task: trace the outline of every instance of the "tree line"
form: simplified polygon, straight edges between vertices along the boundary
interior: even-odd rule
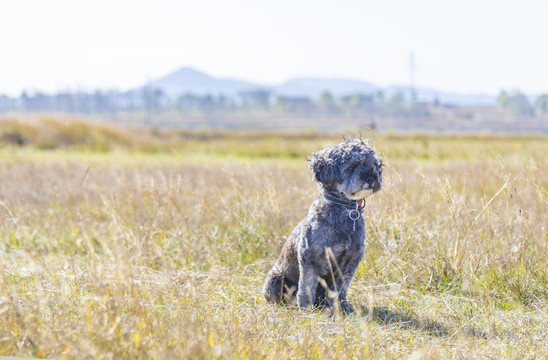
[[[548,94],[544,94],[537,97],[535,101],[531,102],[527,96],[519,91],[508,92],[504,90],[500,92],[500,93],[497,99],[498,106],[501,108],[506,109],[519,116],[531,117],[536,116],[543,116],[548,115]]]
[[[166,113],[195,116],[210,116],[235,114],[276,112],[301,117],[332,116],[357,118],[390,117],[429,117],[428,104],[408,102],[401,92],[387,95],[382,91],[363,93],[359,92],[338,96],[326,91],[316,98],[275,94],[265,89],[254,89],[240,92],[237,96],[228,96],[220,94],[207,94],[185,93],[175,97],[170,97],[161,90],[146,87],[139,91],[124,92],[112,91],[76,92],[64,92],[52,95],[38,92],[31,94],[24,91],[17,99],[0,94],[0,113],[15,112],[37,113],[42,112],[56,112],[82,114],[107,114],[114,115],[125,112],[146,112],[152,114],[162,114]],[[532,101],[524,94],[518,91],[509,92],[502,90],[497,98],[498,106],[518,116],[527,117],[548,115],[548,94],[543,94]]]
[[[132,112],[141,111],[159,114],[168,112],[184,115],[211,115],[241,113],[279,112],[303,117],[324,116],[344,116],[356,118],[364,118],[376,116],[391,116],[395,117],[413,114],[423,116],[428,115],[424,107],[406,102],[403,95],[399,93],[387,96],[381,91],[369,94],[358,92],[337,97],[327,90],[316,98],[275,94],[268,90],[260,89],[244,91],[233,97],[220,94],[207,94],[185,93],[173,98],[166,95],[162,90],[146,88],[144,90],[123,93],[115,91],[75,92],[65,92],[52,95],[41,93],[31,94],[24,92],[18,99],[0,95],[0,112],[56,112],[90,114],[115,114],[121,112]]]

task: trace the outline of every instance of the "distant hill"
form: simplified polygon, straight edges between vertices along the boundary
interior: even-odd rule
[[[410,96],[410,90],[408,86],[391,86],[383,88],[367,82],[354,79],[336,78],[315,78],[311,77],[291,79],[279,85],[267,85],[226,78],[216,78],[189,67],[185,67],[152,82],[153,89],[160,90],[174,100],[181,94],[192,93],[200,95],[210,94],[217,95],[221,94],[231,97],[236,97],[242,92],[253,90],[269,90],[275,95],[294,96],[316,98],[324,91],[328,91],[337,96],[360,92],[367,94],[383,91],[386,97],[399,93],[408,100]],[[431,103],[436,101],[443,104],[466,106],[496,106],[496,97],[488,94],[459,94],[418,87],[416,91],[418,101]],[[142,92],[146,86],[129,92]]]
[[[187,93],[202,94],[213,94],[218,95],[223,94],[227,96],[237,96],[240,92],[263,87],[259,85],[238,80],[217,78],[212,77],[204,73],[189,67],[184,67],[168,75],[156,80],[152,81],[152,88],[162,90],[165,94],[171,98],[177,98],[179,95]],[[142,91],[144,87],[137,90]]]
[[[335,78],[294,78],[278,86],[273,87],[273,91],[278,94],[293,96],[305,96],[315,98],[325,91],[329,91],[336,96],[340,96],[359,92],[367,94],[376,92],[381,89],[374,85],[366,82],[351,79]]]

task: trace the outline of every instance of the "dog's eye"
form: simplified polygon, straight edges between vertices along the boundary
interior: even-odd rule
[[[350,167],[346,170],[350,173],[353,172],[357,167],[357,165],[355,165]]]

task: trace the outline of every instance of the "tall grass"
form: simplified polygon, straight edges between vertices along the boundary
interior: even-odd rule
[[[373,137],[376,147],[383,154],[386,165],[383,191],[367,200],[368,249],[348,295],[357,313],[348,319],[322,312],[283,308],[266,303],[260,293],[264,277],[293,226],[300,220],[318,192],[303,157],[330,141],[336,141],[337,135],[262,134],[256,138],[248,133],[188,133],[184,141],[180,132],[159,135],[178,139],[150,155],[135,150],[150,151],[149,142],[100,155],[88,152],[97,148],[67,148],[72,151],[44,151],[31,144],[9,146],[0,152],[0,356],[75,358],[377,358],[543,358],[548,356],[548,208],[547,145],[544,138],[396,136]]]

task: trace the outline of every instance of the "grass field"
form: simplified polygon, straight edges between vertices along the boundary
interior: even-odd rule
[[[386,164],[383,190],[368,200],[366,212],[368,250],[347,296],[357,312],[348,318],[317,312],[283,308],[266,303],[261,294],[262,284],[286,237],[318,193],[305,159],[308,154],[338,140],[338,135],[315,133],[194,132],[112,128],[107,126],[46,120],[35,124],[0,119],[0,356],[63,358],[146,359],[220,358],[225,359],[345,358],[428,359],[546,359],[548,355],[548,138],[537,137],[368,134]]]

